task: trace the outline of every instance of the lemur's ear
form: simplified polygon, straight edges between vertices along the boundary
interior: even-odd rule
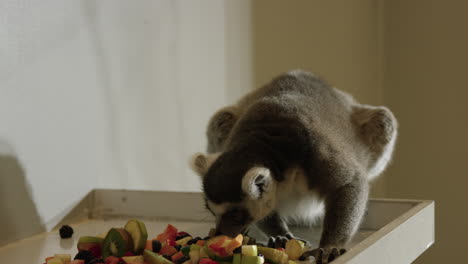
[[[221,154],[219,153],[218,153],[206,155],[202,153],[197,153],[192,156],[190,163],[190,165],[193,171],[197,173],[199,176],[204,177],[209,168],[219,156]]]
[[[252,199],[260,199],[264,193],[270,191],[272,186],[272,182],[273,180],[269,169],[262,167],[254,167],[247,171],[242,180],[242,188],[245,194]]]
[[[352,118],[356,125],[358,126],[359,132],[361,136],[367,144],[373,148],[386,145],[396,137],[397,129],[397,122],[391,111],[385,107],[377,107],[365,105],[358,105],[353,108]]]

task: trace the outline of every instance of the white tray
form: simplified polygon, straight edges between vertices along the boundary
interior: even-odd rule
[[[122,227],[129,218],[137,218],[143,220],[147,226],[150,238],[154,237],[163,230],[169,222],[181,230],[200,236],[205,236],[213,224],[213,217],[204,208],[201,193],[190,193],[112,190],[93,190],[60,224],[70,224],[76,232],[71,239],[60,239],[57,231],[43,233],[8,244],[0,248],[0,263],[19,263],[38,264],[44,262],[45,257],[58,253],[68,253],[73,255],[77,253],[76,244],[79,237],[85,235],[96,235],[104,232],[112,227]],[[353,263],[358,264],[376,263],[387,264],[394,264],[411,263],[429,247],[434,243],[434,201],[374,199],[370,199],[366,216],[357,234],[348,246],[348,252],[334,261],[333,264]],[[310,230],[300,227],[294,227],[293,232],[315,244],[319,238],[320,228]]]

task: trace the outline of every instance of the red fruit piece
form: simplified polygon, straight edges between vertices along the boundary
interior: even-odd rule
[[[164,255],[172,256],[173,254],[177,253],[177,249],[175,247],[167,245],[164,245],[159,252],[159,254]]]
[[[168,239],[169,240],[175,241],[178,231],[176,230],[178,229],[173,226],[169,224],[168,225],[163,233],[159,234],[156,238],[157,241],[158,239],[161,243],[165,243]]]
[[[124,256],[134,256],[136,255],[132,252],[130,251],[126,251],[128,252],[125,252]]]
[[[100,246],[93,246],[89,248],[89,250],[93,255],[93,256],[97,258],[101,257],[101,253],[102,251]]]
[[[120,258],[114,256],[110,256],[105,259],[105,264],[118,264],[120,260]]]
[[[219,264],[219,262],[213,260],[208,258],[202,258],[201,260],[200,258],[199,264]]]
[[[173,255],[172,256],[171,258],[173,262],[177,261],[179,259],[183,256],[184,256],[183,252],[180,251],[178,252]]]
[[[210,244],[209,247],[211,249],[218,255],[224,257],[222,256],[227,256],[229,255],[228,252],[227,252],[225,247],[220,246],[216,243],[217,244]]]
[[[69,263],[70,264],[85,264],[84,260],[82,260],[76,259],[78,260],[74,260]]]
[[[173,240],[167,239],[166,242],[167,245],[172,246],[176,246],[177,244],[175,240]]]
[[[198,245],[202,247],[205,245],[206,241],[204,240],[198,240],[196,243],[196,245]]]

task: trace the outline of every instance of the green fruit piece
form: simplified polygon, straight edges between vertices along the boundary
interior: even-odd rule
[[[187,244],[187,242],[191,240],[192,239],[194,239],[190,236],[183,238],[176,241],[176,244],[179,245],[183,245]]]
[[[143,255],[145,263],[146,262],[150,264],[174,264],[172,263],[174,262],[170,261],[162,256],[155,253],[149,250],[144,250]]]
[[[242,256],[241,260],[241,264],[263,264],[264,262],[264,258],[259,256]]]
[[[119,229],[113,228],[111,229],[110,229],[105,239],[104,240],[102,251],[102,255],[104,259],[110,256],[122,257],[124,255],[128,248],[127,241],[122,233],[126,234]]]
[[[47,262],[45,263],[50,264],[64,264],[64,262],[59,258],[54,257],[54,258],[47,260]]]
[[[194,244],[193,243],[190,247],[190,251],[199,251],[201,248],[201,246]]]
[[[258,254],[258,250],[256,245],[243,245],[241,251],[243,256],[257,256]]]
[[[197,264],[199,262],[200,258],[200,251],[197,251],[193,250],[189,252],[189,256],[191,261],[191,264]]]
[[[258,247],[258,253],[262,254],[264,256],[268,263],[277,264],[287,264],[288,262],[288,256],[285,252],[271,248],[265,247]]]
[[[236,264],[241,264],[241,260],[242,258],[241,254],[236,253],[234,254],[233,255],[233,262],[231,263]]]
[[[180,249],[181,252],[186,256],[188,256],[190,251],[191,251],[191,246],[189,245],[190,246],[185,246]]]
[[[129,220],[125,226],[124,228],[130,235],[133,241],[133,249],[132,249],[134,253],[139,254],[144,250],[148,236],[147,231],[145,224],[137,220]]]
[[[55,253],[54,258],[58,258],[64,263],[72,262],[71,261],[71,255],[69,254],[56,254]]]
[[[122,260],[126,263],[130,263],[135,264],[140,263],[144,263],[144,257],[141,255],[137,255],[139,256],[126,256],[122,257]]]
[[[200,259],[203,258],[209,258],[209,257],[205,250],[205,247],[201,247],[203,248],[200,248],[199,255]]]
[[[288,263],[289,264],[297,264],[297,262],[293,260],[289,260]]]
[[[97,246],[101,247],[103,243],[104,239],[104,238],[99,237],[87,236],[82,236],[84,237],[80,237],[77,246],[79,251],[82,250],[88,250],[93,247]]]

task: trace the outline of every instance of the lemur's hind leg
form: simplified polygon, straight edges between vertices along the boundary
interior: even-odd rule
[[[221,109],[214,114],[209,121],[206,133],[208,141],[208,145],[207,150],[208,153],[214,153],[223,151],[224,145],[231,131],[238,119],[239,113],[238,107],[234,106],[229,106]]]

